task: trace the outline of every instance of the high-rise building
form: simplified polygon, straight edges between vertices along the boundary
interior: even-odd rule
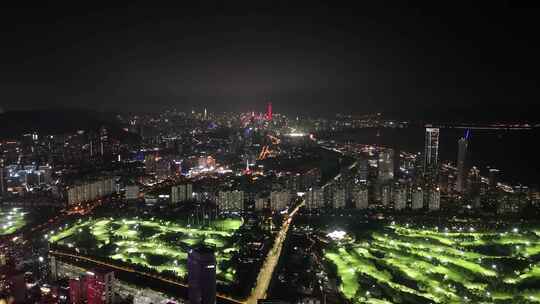
[[[440,190],[439,188],[429,189],[429,202],[428,209],[431,211],[435,211],[440,209]]]
[[[418,187],[419,188],[414,189],[412,193],[412,208],[413,210],[422,209],[424,206],[424,194],[422,188]]]
[[[467,193],[469,198],[472,202],[475,208],[476,208],[480,207],[480,203],[481,181],[480,171],[475,167],[473,167],[469,170],[467,186],[468,184],[468,189]]]
[[[382,151],[379,153],[378,164],[378,175],[379,181],[384,182],[386,182],[392,180],[394,176],[394,159],[393,161],[394,155],[393,150],[389,149]]]
[[[424,161],[424,172],[427,172],[431,168],[437,166],[438,162],[439,137],[439,128],[427,127],[426,128],[425,140]]]
[[[0,198],[2,198],[5,196],[6,192],[6,179],[4,165],[4,160],[2,159],[0,159]]]
[[[95,270],[91,272],[87,272],[86,278],[87,304],[109,304],[114,302],[114,292],[113,288],[114,280],[114,272],[110,271],[99,270]]]
[[[394,186],[394,209],[397,210],[401,210],[406,208],[407,198],[407,191],[406,186],[400,183],[396,183]]]
[[[389,185],[384,185],[381,190],[381,201],[384,207],[389,206],[391,199],[391,189]]]
[[[346,192],[345,188],[339,186],[334,189],[333,194],[332,207],[335,209],[340,209],[345,208],[346,204]]]
[[[69,281],[69,291],[70,303],[73,304],[79,304],[83,302],[83,286],[81,280],[78,278],[71,278]]]
[[[466,159],[468,144],[468,139],[469,131],[467,131],[466,136],[459,139],[458,141],[458,145],[457,168],[457,172],[456,191],[463,192],[465,187],[464,188],[465,177],[466,179],[465,172]]]
[[[255,210],[260,211],[266,208],[267,203],[268,199],[267,197],[257,197],[255,200]]]
[[[244,208],[244,191],[235,190],[233,191],[219,191],[217,200],[217,204],[221,212],[222,211],[242,211]]]
[[[367,158],[361,157],[358,161],[358,179],[361,181],[367,181],[369,174],[369,163]]]
[[[267,120],[271,121],[273,117],[272,108],[272,103],[270,102],[268,102],[267,107],[267,112],[266,117],[267,115]]]
[[[126,200],[130,201],[137,200],[139,197],[139,192],[140,190],[138,185],[129,185],[127,186],[126,187],[126,192],[125,196]]]
[[[182,184],[174,186],[171,187],[171,202],[174,203],[189,201],[193,199],[193,195],[192,184],[190,183],[185,183],[187,184]]]
[[[366,183],[360,183],[354,185],[352,195],[352,200],[355,208],[358,209],[367,209],[369,205],[368,196],[368,188]]]
[[[305,200],[306,200],[306,205],[309,210],[315,209],[319,209],[323,207],[324,207],[324,190],[318,187],[314,187],[307,192]]]
[[[199,246],[189,250],[187,263],[188,273],[188,286],[189,300],[190,304],[215,304],[216,300],[216,260],[214,251],[212,248],[204,246]]]
[[[288,207],[289,204],[291,199],[291,196],[289,192],[285,190],[281,191],[271,191],[270,196],[270,205],[272,210],[282,210]]]

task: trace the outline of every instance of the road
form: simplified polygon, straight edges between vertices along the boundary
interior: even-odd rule
[[[283,243],[286,238],[292,218],[295,214],[305,203],[304,201],[296,207],[288,216],[285,220],[277,236],[273,246],[269,252],[264,263],[259,272],[255,286],[250,296],[246,301],[247,304],[256,304],[258,299],[265,299],[267,291],[269,286],[276,266],[282,251]]]

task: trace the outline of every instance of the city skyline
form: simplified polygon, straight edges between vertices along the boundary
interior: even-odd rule
[[[504,117],[509,106],[522,116],[528,113],[525,108],[536,108],[537,89],[533,84],[538,60],[535,54],[539,45],[527,35],[533,10],[503,2],[494,3],[488,7],[444,8],[366,4],[359,10],[317,3],[305,8],[282,2],[254,7],[216,2],[181,8],[153,8],[138,4],[122,7],[89,7],[80,11],[71,6],[46,6],[42,8],[5,7],[2,25],[12,30],[5,41],[10,47],[2,49],[2,106],[3,111],[61,106],[117,111],[127,108],[143,111],[176,107],[190,108],[205,105],[219,111],[228,109],[249,111],[270,101],[284,112],[326,113],[330,102],[334,112],[411,111],[416,108],[428,112],[441,108],[482,112],[485,107],[492,107],[498,116]],[[499,41],[512,41],[515,45]]]
[[[0,54],[0,290],[0,303],[73,304],[198,304],[329,303],[367,304],[540,303],[540,163],[535,145],[540,139],[538,70],[540,63],[534,27],[538,9],[500,0],[489,5],[444,3],[419,6],[407,3],[372,2],[349,6],[312,1],[307,4],[278,1],[255,3],[205,1],[157,7],[141,2],[126,4],[42,4],[33,7],[11,4],[0,8],[0,24],[6,29]]]

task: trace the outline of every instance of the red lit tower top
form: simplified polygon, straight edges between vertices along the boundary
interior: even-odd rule
[[[267,107],[267,120],[270,120],[268,121],[272,120],[272,103],[270,102],[268,102]]]

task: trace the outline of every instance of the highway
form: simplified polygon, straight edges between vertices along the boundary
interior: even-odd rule
[[[292,218],[295,214],[305,203],[305,201],[303,201],[291,212],[285,220],[277,236],[273,246],[269,252],[264,263],[259,272],[256,283],[249,298],[246,301],[247,304],[256,304],[258,299],[265,299],[274,271],[282,251],[283,243],[286,238]]]

